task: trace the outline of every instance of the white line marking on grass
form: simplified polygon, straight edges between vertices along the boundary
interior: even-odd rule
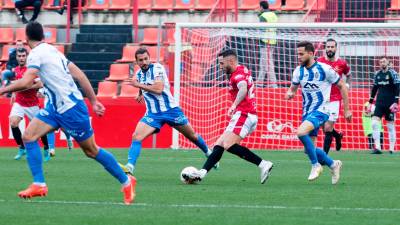
[[[134,203],[129,207],[142,207],[165,208],[221,208],[254,209],[271,209],[296,210],[300,210],[331,211],[357,211],[368,212],[372,211],[389,212],[400,212],[400,208],[364,208],[358,207],[354,208],[346,207],[313,207],[291,206],[267,205],[251,205],[229,204],[164,204],[142,203]],[[36,203],[41,204],[49,204],[72,205],[108,205],[125,206],[125,203],[115,202],[77,201],[70,201],[48,200],[31,200],[27,201],[17,200],[8,200],[0,199],[0,202],[18,202],[34,204]]]

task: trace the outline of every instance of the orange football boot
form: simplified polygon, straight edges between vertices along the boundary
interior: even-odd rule
[[[124,202],[126,205],[130,205],[134,200],[135,196],[135,190],[137,181],[135,177],[130,175],[128,175],[128,177],[130,180],[130,184],[125,187],[123,187],[121,191],[124,193]]]
[[[47,195],[48,191],[48,190],[47,186],[42,186],[34,184],[31,184],[27,189],[19,192],[18,195],[21,198],[30,198],[40,196],[38,197],[43,197]]]

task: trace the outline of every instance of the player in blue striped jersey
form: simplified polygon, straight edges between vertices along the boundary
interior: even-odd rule
[[[127,81],[129,84],[140,89],[140,92],[137,98],[138,102],[145,102],[147,110],[144,116],[137,125],[132,137],[132,143],[128,155],[128,162],[125,166],[125,170],[132,174],[141,151],[143,140],[150,135],[158,132],[165,123],[177,130],[202,150],[208,158],[211,153],[202,137],[194,131],[187,118],[175,101],[170,91],[170,86],[165,68],[160,63],[151,63],[149,53],[146,48],[139,48],[135,53],[136,62],[141,68],[133,79]]]
[[[318,133],[319,127],[327,121],[332,110],[330,102],[330,94],[332,85],[337,85],[343,98],[344,110],[344,114],[347,121],[351,121],[352,115],[349,109],[348,90],[344,82],[330,65],[314,61],[314,47],[312,43],[305,41],[299,43],[297,47],[298,58],[302,64],[293,71],[292,83],[285,97],[287,100],[292,99],[300,85],[302,90],[303,104],[302,124],[299,127],[297,133],[298,137],[305,147],[305,151],[311,161],[312,167],[308,180],[312,181],[318,178],[323,169],[322,165],[327,165],[331,169],[332,175],[332,184],[336,184],[339,180],[340,176],[340,171],[342,164],[340,160],[333,160],[322,150],[315,147],[314,142]]]

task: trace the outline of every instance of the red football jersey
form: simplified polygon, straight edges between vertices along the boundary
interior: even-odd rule
[[[350,69],[346,61],[342,59],[339,58],[335,61],[330,61],[324,57],[320,57],[317,61],[330,65],[339,75],[342,79],[344,74],[344,76],[349,76],[350,74]],[[339,89],[336,85],[332,85],[331,93],[330,97],[330,101],[338,101],[342,100],[342,97]]]
[[[15,101],[16,102],[20,105],[24,107],[28,107],[37,106],[39,105],[39,100],[37,96],[37,89],[30,89],[28,90],[16,92],[16,96]],[[17,66],[15,69],[15,74],[16,80],[21,79],[27,69],[27,67],[23,67]]]
[[[245,98],[241,101],[239,105],[237,106],[236,111],[240,111],[245,114],[252,113],[250,114],[255,114],[256,112],[255,96],[254,91],[254,84],[249,70],[244,66],[239,65],[236,69],[231,75],[229,83],[229,91],[232,101],[236,99],[239,89],[238,90],[237,84],[242,81],[246,81],[247,87],[248,92]]]

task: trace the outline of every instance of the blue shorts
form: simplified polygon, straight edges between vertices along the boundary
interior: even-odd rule
[[[90,123],[89,115],[87,107],[84,101],[78,100],[76,105],[65,112],[61,114],[55,111],[51,105],[47,105],[46,108],[40,110],[36,117],[37,118],[53,127],[54,129],[62,128],[74,138],[77,142],[81,142],[89,138],[93,135],[93,130]]]
[[[188,124],[188,120],[187,118],[179,107],[176,107],[161,113],[147,113],[140,121],[154,128],[156,128],[156,133],[160,131],[161,127],[166,123],[170,126],[174,127],[175,126],[180,126]]]
[[[329,118],[329,115],[326,114],[319,111],[314,111],[310,113],[304,116],[303,116],[302,120],[303,122],[306,120],[312,123],[314,127],[314,130],[310,132],[309,136],[317,136],[320,126],[324,124]]]

